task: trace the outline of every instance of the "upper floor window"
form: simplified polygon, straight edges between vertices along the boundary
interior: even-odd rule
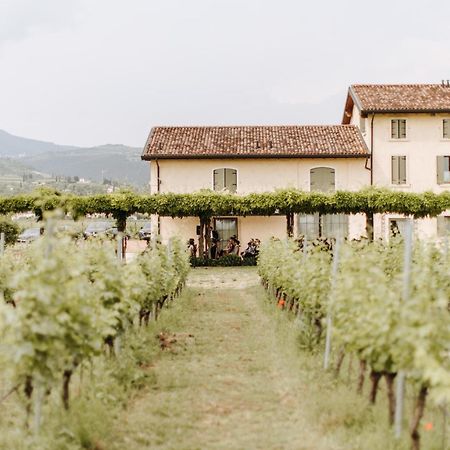
[[[214,191],[220,191],[225,189],[232,193],[236,192],[237,188],[237,170],[229,168],[221,168],[213,170],[213,187]]]
[[[406,156],[391,156],[391,184],[396,185],[406,184]]]
[[[406,137],[406,120],[404,119],[392,119],[391,122],[391,138],[394,139],[405,139]]]
[[[446,139],[450,139],[450,119],[443,119],[443,138]]]
[[[327,192],[331,192],[335,191],[335,170],[331,168],[323,167],[318,167],[310,170],[310,190],[313,191]]]
[[[437,156],[437,183],[439,184],[450,183],[450,156]]]

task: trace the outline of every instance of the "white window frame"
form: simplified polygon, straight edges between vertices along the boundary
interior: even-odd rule
[[[390,131],[389,129],[390,136],[390,140],[397,142],[398,141],[406,141],[408,138],[408,120],[405,118],[396,118],[390,120]],[[405,136],[403,137],[394,137],[392,134],[393,121],[398,122],[397,127],[397,131],[399,132],[400,130],[399,125],[400,121],[404,121],[405,123]]]
[[[238,192],[239,182],[239,171],[237,168],[228,166],[219,166],[221,167],[216,167],[212,169],[211,174],[211,182],[212,190],[216,192],[221,192],[222,190],[215,191],[214,186],[214,172],[217,170],[223,170],[228,169],[237,171],[236,172],[236,190],[235,192],[229,191],[230,190],[224,188],[224,190],[225,190],[232,193],[236,193]]]

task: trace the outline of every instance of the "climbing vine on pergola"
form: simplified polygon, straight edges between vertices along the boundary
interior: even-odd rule
[[[243,195],[213,192],[208,190],[187,194],[164,193],[148,195],[137,194],[127,191],[110,194],[86,196],[78,196],[68,195],[47,189],[37,191],[31,194],[0,198],[0,213],[4,214],[29,211],[33,211],[40,220],[45,211],[60,209],[72,214],[75,219],[88,214],[101,213],[110,215],[116,220],[119,231],[125,231],[128,216],[137,213],[145,213],[174,218],[199,217],[203,237],[212,217],[217,216],[261,216],[284,215],[287,219],[287,233],[292,234],[293,214],[365,214],[367,218],[367,232],[370,239],[373,235],[373,214],[380,213],[400,214],[417,218],[433,217],[450,208],[450,192],[436,194],[431,192],[419,193],[398,192],[385,189],[370,188],[355,192],[347,191],[338,191],[334,193],[306,192],[293,189]]]

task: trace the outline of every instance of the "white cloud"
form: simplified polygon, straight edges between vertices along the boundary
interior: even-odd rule
[[[0,45],[10,41],[20,40],[39,32],[44,31],[59,30],[73,24],[76,19],[76,12],[80,5],[79,0],[72,0],[68,1],[60,0],[0,0]]]
[[[114,142],[142,145],[151,126],[156,124],[269,123],[339,122],[346,89],[351,82],[437,82],[443,78],[450,78],[450,59],[446,57],[450,43],[447,33],[450,4],[447,0],[431,0],[433,7],[418,0],[381,0],[370,6],[355,0],[304,2],[295,0],[68,0],[0,0],[0,128],[20,135],[70,144],[87,145]]]

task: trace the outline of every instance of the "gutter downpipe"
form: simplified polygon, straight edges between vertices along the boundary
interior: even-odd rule
[[[160,175],[160,166],[157,158],[155,161],[157,169],[157,194],[161,193],[160,192],[160,186],[161,182]],[[158,213],[157,220],[157,234],[159,238],[161,231],[161,225],[160,216]]]
[[[370,185],[373,186],[374,179],[373,174],[373,160],[374,144],[373,140],[374,136],[374,122],[375,114],[373,114],[371,120],[371,145],[370,164]]]
[[[374,160],[373,156],[374,152],[374,124],[375,112],[371,119],[371,133],[370,156],[370,186],[373,186],[374,182],[374,174],[373,176],[374,168]],[[367,218],[367,237],[370,239],[368,240],[374,242],[374,215],[372,212]]]

